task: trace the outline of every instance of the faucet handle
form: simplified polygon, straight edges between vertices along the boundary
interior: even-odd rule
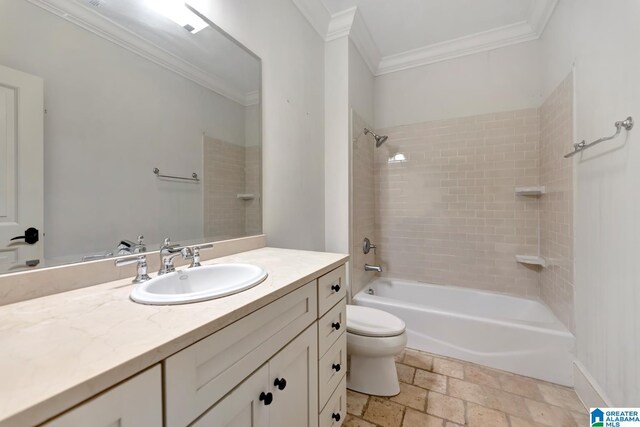
[[[364,255],[365,254],[368,254],[372,248],[374,251],[375,254],[376,252],[376,245],[372,244],[369,238],[365,237],[363,241],[363,246],[362,246]]]
[[[208,244],[197,245],[191,246],[191,264],[189,268],[198,267],[202,266],[201,265],[200,258],[200,250],[202,249],[206,249],[213,248],[213,244],[212,243],[208,243]]]
[[[147,261],[145,255],[137,255],[128,257],[116,259],[114,263],[117,267],[128,265],[135,263],[137,263],[137,275],[131,282],[135,284],[144,282],[150,280],[150,276],[148,274],[148,266]]]

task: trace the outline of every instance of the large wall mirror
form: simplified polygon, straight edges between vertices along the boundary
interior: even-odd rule
[[[179,0],[4,0],[0,2],[0,272],[86,261],[158,249],[166,236],[176,243],[190,244],[256,235],[262,233],[261,170],[261,60]]]

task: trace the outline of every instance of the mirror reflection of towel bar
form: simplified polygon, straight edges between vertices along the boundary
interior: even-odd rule
[[[192,177],[184,177],[168,175],[161,174],[159,169],[154,167],[153,172],[158,178],[164,178],[181,180],[185,181],[200,182],[200,180],[197,173],[192,173]]]

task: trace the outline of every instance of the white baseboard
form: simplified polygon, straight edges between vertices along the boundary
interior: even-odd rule
[[[601,407],[613,407],[613,405],[597,382],[589,373],[582,363],[578,361],[574,361],[574,385],[576,393],[586,408]]]

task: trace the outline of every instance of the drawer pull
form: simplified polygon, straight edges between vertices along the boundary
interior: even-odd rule
[[[341,328],[341,324],[339,322],[335,322],[331,324],[332,328],[337,331],[338,330]]]
[[[259,400],[264,402],[264,406],[265,404],[267,406],[271,404],[273,400],[273,396],[271,392],[267,393],[262,392],[259,397]]]
[[[337,284],[333,284],[330,289],[336,293],[340,291],[341,288],[339,284],[335,283]]]
[[[278,388],[281,391],[285,389],[287,384],[287,382],[285,378],[276,378],[274,382],[274,386]]]
[[[339,422],[341,418],[340,413],[333,413],[332,415],[332,419],[336,421],[337,422]]]
[[[332,369],[336,371],[334,372],[339,372],[341,369],[341,364],[332,364]]]

